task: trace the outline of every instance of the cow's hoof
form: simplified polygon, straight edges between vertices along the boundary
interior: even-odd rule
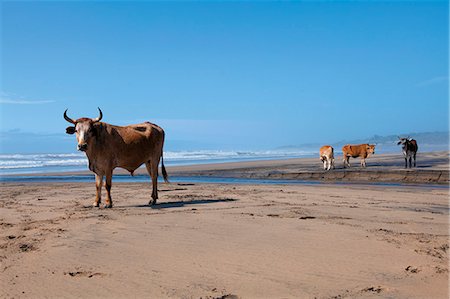
[[[149,203],[150,206],[152,206],[156,204],[156,200],[150,200]]]
[[[99,203],[94,202],[93,205],[93,207],[99,207]]]
[[[112,204],[105,204],[104,208],[112,208]]]

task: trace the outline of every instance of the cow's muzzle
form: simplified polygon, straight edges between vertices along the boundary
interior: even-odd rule
[[[77,148],[78,148],[79,151],[83,151],[83,152],[87,150],[87,145],[88,147],[87,143],[83,143],[85,144],[78,144]]]

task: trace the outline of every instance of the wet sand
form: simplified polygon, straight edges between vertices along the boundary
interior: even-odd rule
[[[270,179],[295,180],[333,182],[378,183],[432,184],[449,184],[449,152],[439,152],[420,153],[417,157],[417,167],[405,169],[403,154],[389,154],[375,155],[366,159],[367,168],[360,168],[360,159],[350,159],[352,168],[343,168],[342,156],[335,156],[335,169],[328,171],[323,170],[321,162],[318,158],[305,158],[284,160],[262,161],[239,163],[226,163],[220,164],[174,167],[169,173],[178,176],[201,176]]]
[[[117,183],[112,182],[114,209],[91,208],[95,192],[94,183],[0,183],[0,298],[290,298],[448,298],[449,204],[449,190],[443,186],[416,187],[412,186],[330,185],[253,185],[172,183],[159,185],[160,197],[157,206],[148,207],[151,191],[149,183]],[[259,162],[258,167],[239,164],[242,174],[279,170],[285,173],[298,171],[299,163],[309,167],[321,167],[302,160],[296,164],[291,161]],[[217,171],[217,167],[203,166],[172,168],[169,172],[187,175],[199,169],[207,176],[207,171]],[[434,158],[443,160],[442,165],[436,162],[427,170],[445,171],[448,167],[448,154]],[[387,162],[368,159],[368,167],[396,167],[382,164]],[[239,167],[224,165],[222,171],[238,172]]]

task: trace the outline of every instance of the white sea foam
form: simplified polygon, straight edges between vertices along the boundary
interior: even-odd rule
[[[0,169],[13,169],[34,168],[52,166],[69,166],[86,165],[87,160],[84,154],[80,154],[76,153],[77,154],[8,154],[0,155]]]
[[[235,159],[239,160],[243,159],[252,158],[258,159],[259,158],[280,158],[294,156],[303,156],[313,154],[310,152],[305,152],[269,151],[228,151],[206,150],[201,150],[197,151],[191,151],[169,152],[164,152],[164,158],[169,161],[184,160],[206,160],[229,159]]]

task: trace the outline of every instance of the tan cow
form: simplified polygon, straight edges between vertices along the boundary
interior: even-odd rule
[[[361,167],[366,167],[366,164],[365,159],[369,157],[371,155],[375,154],[375,145],[364,144],[361,144],[357,145],[346,145],[342,148],[343,156],[344,168],[346,167],[350,167],[350,165],[349,161],[350,157],[356,158],[359,157],[361,158]]]
[[[77,143],[77,149],[85,153],[89,161],[89,169],[95,173],[96,181],[96,196],[93,206],[98,207],[101,201],[101,190],[103,183],[103,177],[106,176],[106,182],[105,186],[107,193],[106,208],[112,208],[112,201],[110,192],[111,188],[113,170],[117,167],[123,168],[129,171],[133,176],[133,172],[144,163],[152,181],[152,200],[148,203],[151,205],[155,204],[158,198],[157,189],[158,167],[161,158],[162,172],[164,180],[168,183],[168,176],[163,161],[163,149],[165,134],[162,128],[149,122],[126,126],[116,126],[101,122],[102,116],[102,112],[99,107],[99,117],[94,119],[88,118],[81,118],[74,120],[67,116],[67,109],[64,113],[64,119],[75,126],[66,127],[66,134],[72,134],[76,133]]]
[[[328,145],[325,145],[320,148],[320,160],[322,161],[324,170],[330,170],[332,167],[334,170],[334,151],[333,147]]]

